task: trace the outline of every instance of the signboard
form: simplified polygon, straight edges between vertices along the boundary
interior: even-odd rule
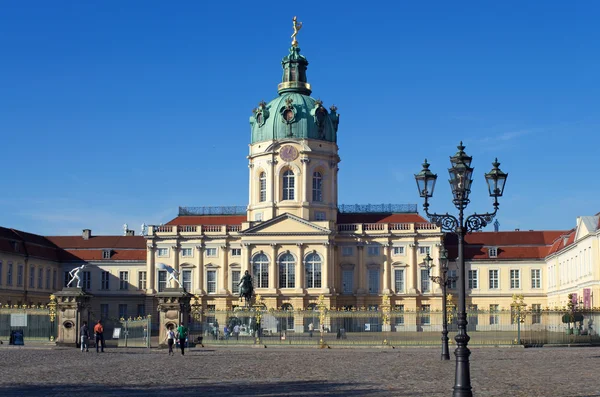
[[[591,289],[587,288],[583,289],[584,304],[584,308],[586,309],[590,309],[592,307],[591,296]]]
[[[121,331],[121,328],[114,328],[113,333],[113,338],[115,339],[119,339]]]
[[[11,323],[11,327],[27,327],[27,314],[23,313],[11,313],[10,318]]]

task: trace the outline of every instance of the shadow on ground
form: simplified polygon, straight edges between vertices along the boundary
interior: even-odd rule
[[[159,385],[134,387],[120,386],[110,386],[98,384],[30,385],[0,386],[0,396],[62,396],[85,395],[120,396],[163,396],[167,395],[188,396],[210,395],[212,397],[237,396],[261,396],[265,397],[282,396],[329,396],[333,397],[376,396],[417,396],[417,394],[388,389],[384,390],[377,385],[361,383],[349,383],[314,381],[300,382],[230,383],[204,383],[196,385],[166,386],[157,386]]]

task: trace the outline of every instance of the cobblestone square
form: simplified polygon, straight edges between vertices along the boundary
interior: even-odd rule
[[[175,395],[180,396],[397,396],[451,396],[454,379],[455,362],[440,362],[438,348],[367,349],[255,348],[248,347],[191,349],[184,355],[169,356],[166,350],[112,348],[98,354],[94,351],[83,353],[74,348],[18,347],[2,345],[0,349],[0,396],[70,396],[74,395],[143,396]],[[600,382],[597,369],[600,363],[600,348],[473,348],[471,358],[471,375],[474,394],[480,396],[600,396]]]

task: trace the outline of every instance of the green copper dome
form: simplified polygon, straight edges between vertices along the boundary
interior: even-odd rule
[[[306,70],[308,62],[304,56],[300,55],[300,48],[293,45],[290,49],[290,54],[282,59],[283,73],[282,83],[278,85],[279,96],[268,103],[261,102],[257,108],[253,110],[253,114],[250,118],[251,130],[252,130],[251,143],[270,140],[289,139],[312,139],[337,142],[337,131],[339,120],[336,106],[331,106],[328,111],[323,105],[322,101],[310,97],[311,89],[310,85],[306,80]]]

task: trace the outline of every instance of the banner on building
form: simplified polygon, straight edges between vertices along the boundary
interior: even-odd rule
[[[592,307],[591,296],[591,289],[589,288],[585,288],[584,290],[583,288],[584,307],[585,309],[589,309]]]

